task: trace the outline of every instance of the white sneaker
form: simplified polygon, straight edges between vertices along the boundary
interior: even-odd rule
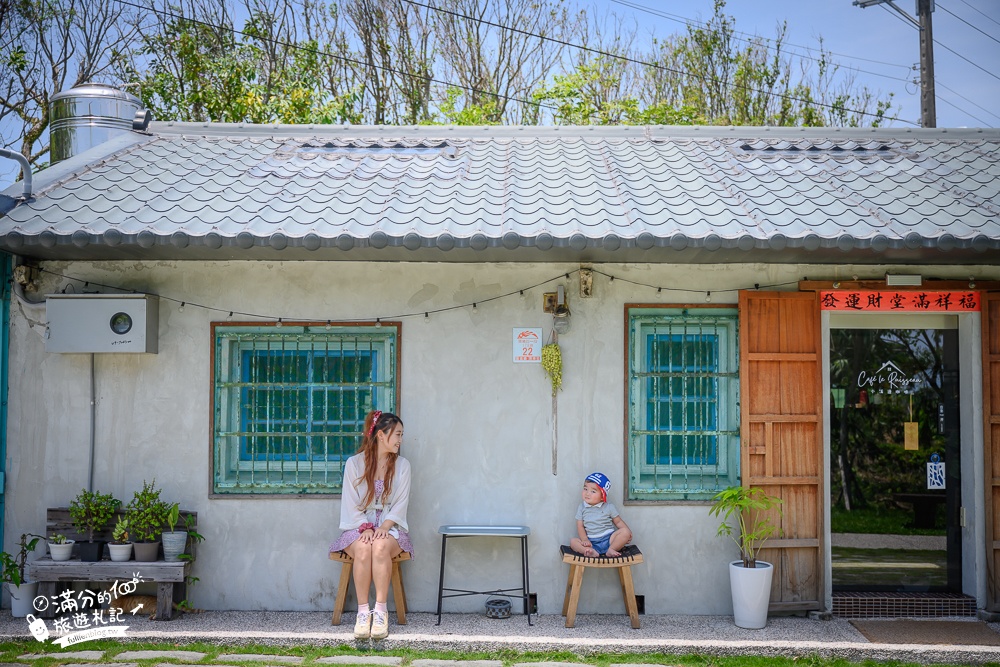
[[[374,619],[371,628],[371,639],[385,639],[388,635],[388,614],[386,613],[375,611],[373,614]]]
[[[357,615],[354,631],[354,635],[356,639],[368,639],[371,635],[371,630],[372,616],[370,612],[359,613]]]

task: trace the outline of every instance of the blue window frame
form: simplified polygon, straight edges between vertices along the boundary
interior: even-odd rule
[[[213,493],[218,494],[333,494],[341,492],[343,462],[358,450],[364,417],[373,407],[394,412],[398,399],[398,325],[381,323],[377,326],[214,326],[215,348],[213,407]]]
[[[628,307],[629,360],[628,377],[629,405],[627,458],[629,478],[628,500],[691,500],[706,499],[738,480],[738,342],[737,313],[731,309]]]

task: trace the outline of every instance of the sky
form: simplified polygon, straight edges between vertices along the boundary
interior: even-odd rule
[[[921,118],[919,72],[911,68],[919,62],[919,33],[915,26],[887,4],[863,9],[852,4],[852,0],[728,0],[724,11],[735,18],[738,32],[772,38],[780,22],[787,22],[786,48],[790,52],[805,53],[807,47],[815,53],[820,36],[833,59],[845,68],[856,70],[856,82],[886,95],[894,92],[891,127],[917,127]],[[938,127],[1000,127],[1000,0],[935,0],[935,10],[932,15]],[[576,0],[572,3],[600,14],[612,12],[628,20],[634,20],[643,34],[652,31],[662,36],[684,31],[684,20],[705,21],[712,16],[714,0]],[[0,158],[0,190],[12,183],[18,174],[16,163]],[[916,0],[895,0],[896,8],[916,19]]]

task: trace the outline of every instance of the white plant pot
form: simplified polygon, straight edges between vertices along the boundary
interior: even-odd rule
[[[30,583],[22,583],[19,587],[8,583],[8,587],[11,599],[11,613],[13,617],[18,617],[22,618],[33,612],[33,601],[36,596],[37,588],[37,583],[32,582]]]
[[[161,539],[163,546],[164,556],[164,560],[168,562],[175,562],[180,560],[179,556],[184,553],[187,541],[188,531],[166,531],[161,534]]]
[[[65,543],[59,544],[48,542],[48,547],[51,558],[54,561],[66,561],[70,560],[74,543],[74,540],[67,540]]]
[[[111,561],[118,562],[130,561],[132,554],[132,543],[119,544],[109,543],[108,545]]]
[[[773,566],[769,563],[760,560],[756,561],[757,568],[744,568],[741,560],[730,562],[730,574],[735,626],[751,629],[760,629],[766,626],[773,571]]]

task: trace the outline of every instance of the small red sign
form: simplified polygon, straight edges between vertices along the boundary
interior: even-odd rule
[[[834,291],[820,291],[821,310],[860,312],[978,312],[981,308],[980,292],[976,291],[899,291],[838,290]]]

